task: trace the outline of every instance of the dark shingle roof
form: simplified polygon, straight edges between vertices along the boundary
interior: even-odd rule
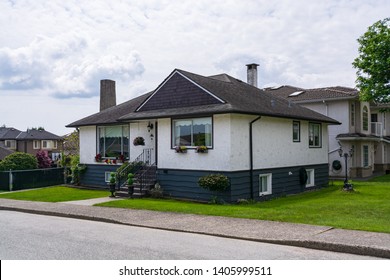
[[[1,147],[0,145],[0,160],[2,160],[7,156],[13,153],[15,152],[4,147]]]
[[[283,98],[273,95],[268,92],[252,86],[226,74],[224,74],[207,77],[176,69],[171,74],[155,91],[131,100],[73,123],[67,126],[72,127],[103,124],[107,123],[106,116],[110,123],[115,123],[116,120],[121,121],[126,121],[167,117],[189,116],[207,114],[230,113],[236,113],[277,117],[307,120],[338,124],[340,123],[335,120],[313,111],[293,103]],[[158,107],[158,105],[143,111],[142,107],[160,93],[159,90],[175,75],[179,75],[190,81],[205,90],[204,94],[208,92],[217,98],[222,101],[211,104],[205,104],[199,105],[195,102],[180,102],[173,97],[172,101],[179,105],[176,106]],[[191,98],[190,91],[184,98]],[[172,96],[176,93],[172,90]],[[197,98],[200,92],[196,92]],[[169,97],[164,92],[164,96]]]
[[[2,160],[7,156],[13,153],[15,152],[4,147],[1,147],[0,145],[0,160]]]
[[[353,99],[358,98],[359,94],[358,90],[353,88],[343,87],[340,86],[308,89],[301,88],[285,85],[287,86],[283,86],[271,88],[266,88],[265,91],[267,92],[294,102],[299,103],[312,102],[326,100]]]
[[[10,127],[0,127],[0,140],[11,140],[16,139],[16,137],[22,132],[14,128]]]
[[[47,131],[43,130],[31,129],[29,129],[25,132],[23,132],[18,135],[17,140],[59,140],[63,139],[61,137]]]
[[[119,118],[129,113],[130,112],[134,112],[140,105],[143,102],[150,96],[152,92],[145,94],[125,102],[102,111],[86,117],[67,125],[67,127],[74,127],[94,125],[112,124],[117,123]]]

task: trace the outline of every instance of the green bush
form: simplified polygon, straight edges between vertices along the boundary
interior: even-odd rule
[[[230,184],[229,179],[227,176],[220,174],[212,174],[204,176],[203,176],[199,178],[198,185],[203,188],[210,191],[220,191],[218,192],[224,191],[228,188]]]
[[[116,172],[111,172],[110,174],[110,178],[109,183],[111,184],[115,184],[116,182]]]
[[[16,170],[20,170],[37,169],[38,167],[38,162],[36,157],[32,155],[25,153],[20,152],[16,152],[9,155],[3,159],[0,163],[0,171]]]
[[[163,188],[159,185],[161,184],[156,183],[154,187],[150,190],[150,193],[149,191],[151,197],[156,198],[163,198],[164,194],[163,196]]]

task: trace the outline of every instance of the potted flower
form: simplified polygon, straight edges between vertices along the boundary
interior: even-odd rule
[[[97,162],[101,162],[102,158],[101,154],[99,152],[95,157],[95,161]]]
[[[140,137],[136,137],[133,141],[133,144],[134,146],[143,145],[141,146],[145,145],[145,141],[143,137],[139,136]]]
[[[119,157],[119,161],[123,163],[125,162],[125,157],[122,153]]]
[[[176,152],[179,153],[186,153],[187,151],[187,147],[185,146],[176,146],[175,149]]]
[[[133,173],[129,173],[127,177],[127,181],[128,191],[129,197],[132,197],[134,189],[133,182],[134,184],[134,175]]]
[[[201,145],[203,146],[197,146],[196,149],[196,153],[207,153],[208,151],[208,150],[207,146]]]
[[[109,189],[111,193],[111,196],[109,197],[115,197],[115,196],[114,192],[115,194],[116,180],[116,174],[115,172],[111,172],[110,174],[109,185]]]

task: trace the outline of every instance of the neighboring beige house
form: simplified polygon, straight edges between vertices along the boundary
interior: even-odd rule
[[[345,152],[349,153],[352,152],[352,157],[348,157],[348,175],[353,178],[362,178],[371,176],[375,173],[381,174],[390,172],[390,115],[380,110],[387,106],[379,106],[365,102],[359,101],[359,93],[356,89],[345,87],[333,87],[309,89],[305,89],[291,86],[280,86],[265,89],[265,91],[284,98],[292,102],[313,110],[337,120],[342,123],[340,126],[329,126],[329,172],[330,176],[341,177],[345,177],[345,162],[344,158],[340,158],[339,152],[340,148]]]
[[[50,157],[54,160],[59,157],[60,154],[63,149],[63,140],[61,137],[49,132],[42,129],[28,129],[27,131],[23,132],[14,128],[6,127],[0,127],[0,146],[11,151],[16,152],[23,152],[31,154],[35,156],[39,150],[43,150],[47,151]]]

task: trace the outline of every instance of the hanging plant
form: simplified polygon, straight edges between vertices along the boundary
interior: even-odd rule
[[[145,141],[144,138],[139,136],[140,137],[136,137],[133,141],[133,145],[136,146],[140,145],[143,146],[145,145]]]

